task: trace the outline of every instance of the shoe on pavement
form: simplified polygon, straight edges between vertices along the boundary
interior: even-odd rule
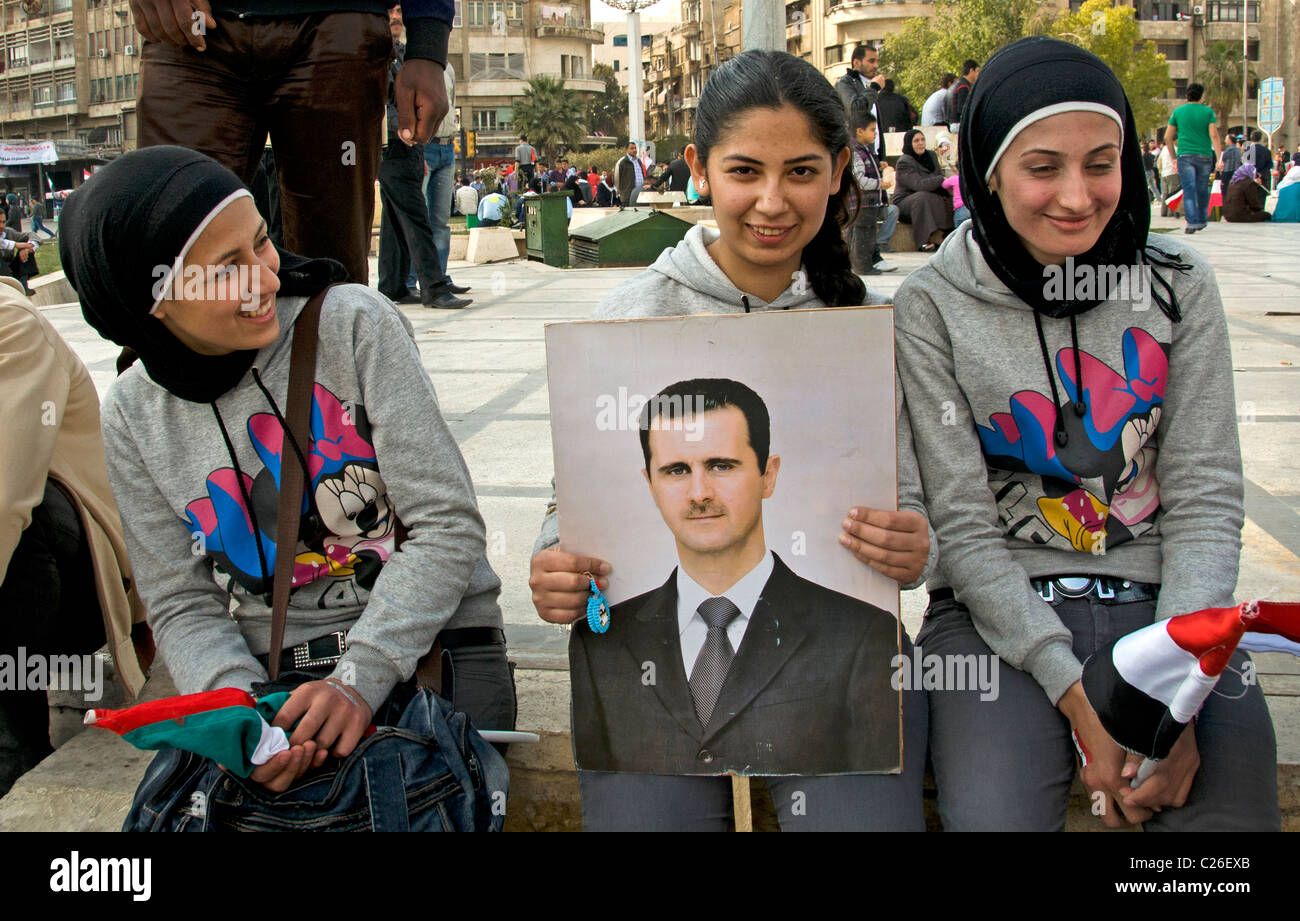
[[[861,276],[877,276],[883,274],[881,270],[877,267],[874,267],[864,272],[858,273]]]
[[[472,303],[472,299],[459,297],[449,290],[445,290],[439,294],[422,302],[425,307],[444,309],[456,309],[463,308]]]
[[[467,293],[471,290],[471,286],[464,286],[458,285],[452,282],[448,281],[445,287],[448,290],[457,295],[462,295]]]
[[[885,260],[877,261],[873,266],[873,269],[881,273],[893,272],[897,270],[898,266]]]

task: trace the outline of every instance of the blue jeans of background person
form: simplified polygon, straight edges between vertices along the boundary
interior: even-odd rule
[[[880,226],[877,235],[877,244],[875,253],[876,257],[881,253],[890,251],[890,243],[899,219],[899,210],[897,206],[890,204],[885,207]]]
[[[1208,219],[1208,207],[1213,157],[1205,155],[1181,155],[1177,158],[1179,175],[1184,197],[1184,209],[1187,227],[1201,228],[1206,226]]]
[[[1065,827],[1070,788],[1078,767],[1068,719],[1051,703],[1034,677],[999,660],[998,696],[984,701],[978,691],[930,691],[930,751],[938,795],[937,804],[945,830],[1059,831]],[[1166,807],[1142,825],[1145,831],[1202,830],[1210,831],[1279,830],[1276,745],[1268,709],[1259,683],[1247,680],[1247,653],[1237,650],[1195,721],[1195,739],[1201,761],[1184,807]],[[1073,653],[1081,662],[1118,638],[1154,622],[1155,602],[1145,601],[1109,605],[1090,597],[1058,599],[1053,605],[1056,615],[1073,636]],[[975,629],[969,610],[957,601],[932,602],[916,641],[926,656],[994,656]]]
[[[929,716],[925,690],[904,690],[902,708],[904,770],[898,774],[854,774],[815,776],[764,776],[783,831],[923,831],[925,827],[922,787],[925,770]],[[730,777],[652,775],[579,770],[584,831],[725,831],[732,816],[732,793]],[[901,651],[911,661],[912,645],[904,639]]]
[[[954,227],[958,226],[965,221],[970,219],[970,213],[969,208],[963,205],[954,210]]]
[[[455,155],[453,142],[449,140],[445,143],[431,142],[424,147],[424,158],[429,171],[425,191],[430,223],[433,230],[433,238],[444,281],[450,283],[447,268],[450,236],[449,221],[454,184],[455,168]]]

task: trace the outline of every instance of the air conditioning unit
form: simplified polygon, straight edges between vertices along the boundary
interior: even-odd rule
[[[126,44],[124,48],[124,54],[128,56],[132,56],[136,53],[135,46],[130,44]]]
[[[1192,9],[1193,15],[1198,16],[1204,16],[1204,6],[1200,5],[1195,5]]]
[[[101,59],[109,57],[109,53],[108,49],[100,48],[97,52],[97,57],[101,58]]]

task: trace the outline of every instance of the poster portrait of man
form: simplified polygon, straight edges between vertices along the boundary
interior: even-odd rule
[[[855,325],[859,346],[871,326],[888,328],[889,311],[854,310],[746,324],[745,318],[704,318],[575,324],[638,387],[645,372],[664,382],[608,433],[626,442],[628,450],[564,452],[565,413],[554,414],[561,540],[586,551],[621,543],[627,550],[606,555],[615,571],[629,577],[609,589],[610,617],[605,633],[577,623],[569,639],[574,741],[578,765],[586,770],[671,774],[824,774],[897,771],[900,767],[899,692],[891,686],[892,659],[898,652],[897,585],[875,592],[887,608],[839,589],[872,595],[835,572],[865,577],[867,570],[834,543],[835,517],[810,545],[805,531],[819,528],[820,508],[844,510],[863,497],[861,455],[876,454],[878,496],[894,491],[892,355],[862,369],[843,394],[829,396],[850,426],[865,414],[878,417],[850,432],[828,430],[838,412],[790,412],[803,399],[819,400],[817,380],[826,355],[801,367],[790,359],[790,344],[843,341]],[[596,470],[605,454],[634,463],[640,483]],[[679,348],[683,341],[713,342],[714,361],[691,361]],[[635,485],[635,494],[591,500],[595,483]],[[560,400],[552,386],[552,404],[601,406],[599,389],[578,400]],[[548,356],[562,354],[564,333],[548,328]],[[734,377],[683,376],[721,363]],[[777,418],[760,390],[783,393]],[[835,566],[812,565],[811,556],[835,555]],[[568,503],[569,486],[578,486],[588,497]],[[688,328],[704,321],[708,337],[691,336]],[[732,336],[750,340],[751,349],[736,350]],[[768,515],[778,496],[784,516]],[[596,532],[620,530],[631,542]],[[577,504],[604,513],[569,512]],[[787,478],[799,493],[784,495]],[[804,469],[790,478],[791,460]]]

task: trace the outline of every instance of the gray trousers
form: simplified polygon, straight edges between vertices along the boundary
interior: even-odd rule
[[[1063,830],[1068,796],[1077,761],[1068,720],[1053,706],[1031,675],[999,661],[999,695],[983,702],[978,691],[930,691],[930,751],[938,792],[938,808],[946,830]],[[1274,731],[1261,687],[1241,680],[1247,655],[1238,649],[1197,718],[1195,732],[1201,762],[1186,804],[1180,808],[1167,807],[1143,825],[1145,831],[1204,830],[1209,831],[1280,830]],[[1081,662],[1119,637],[1154,622],[1154,601],[1109,606],[1087,597],[1056,602],[1055,611],[1074,637],[1073,650]],[[931,604],[916,642],[925,655],[994,655],[974,629],[968,609],[952,600]]]

